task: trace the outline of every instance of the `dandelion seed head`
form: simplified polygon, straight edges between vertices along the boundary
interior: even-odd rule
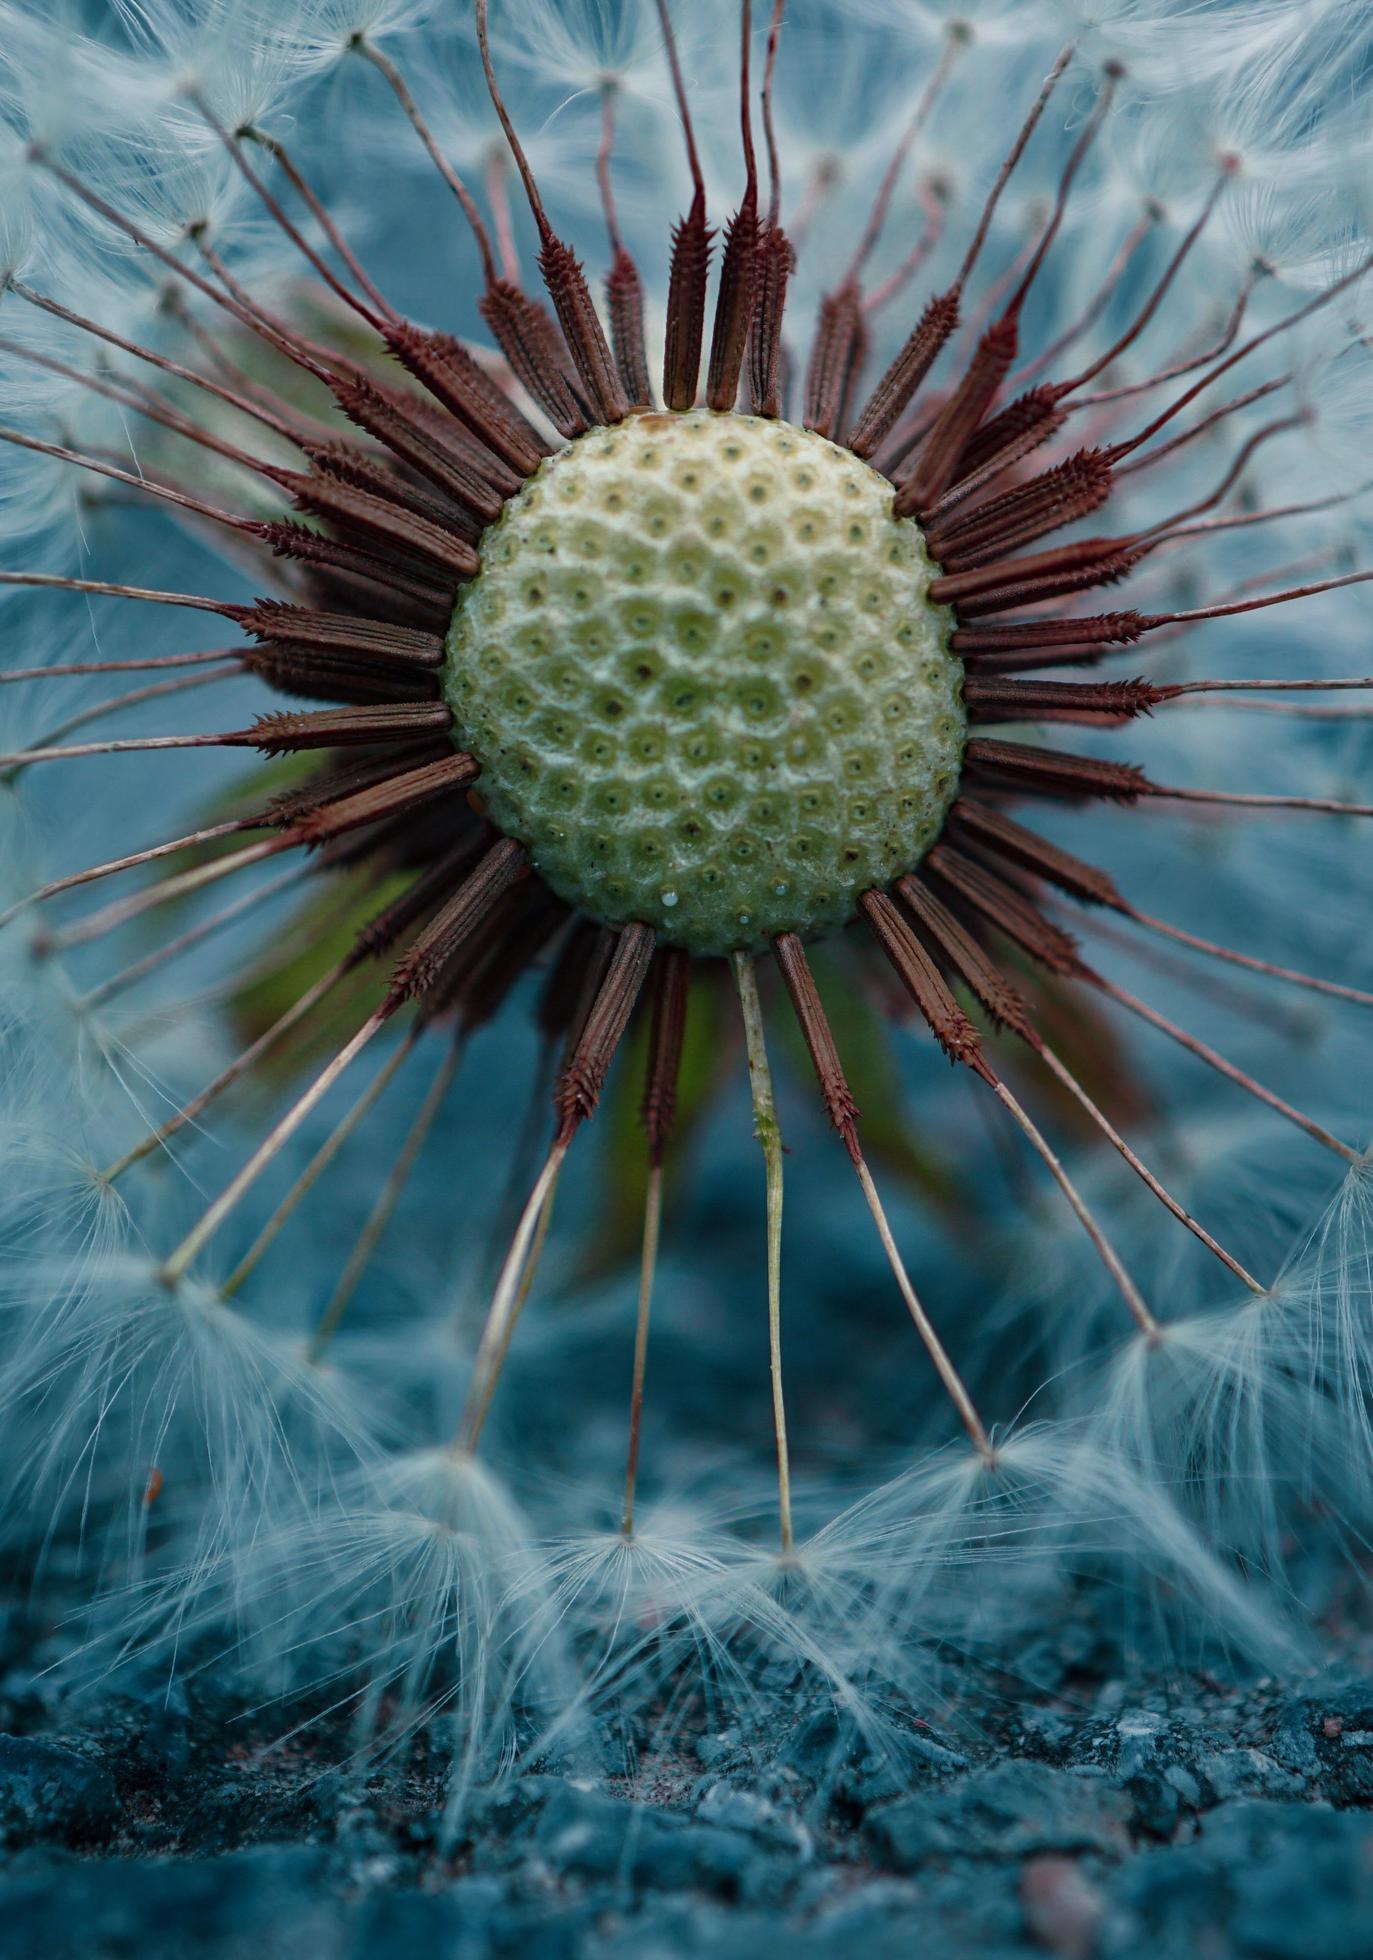
[[[451,1825],[475,1784],[564,1749],[600,1767],[702,1698],[758,1713],[783,1683],[879,1743],[895,1709],[931,1705],[937,1642],[1001,1658],[1073,1588],[1090,1587],[1263,1653],[1292,1651],[1259,1578],[1314,1508],[1352,1534],[1369,1513],[1367,1115],[1357,1094],[1367,1008],[1366,339],[1363,24],[1349,4],[1054,7],[794,0],[782,22],[726,4],[435,8],[402,0],[148,0],[87,26],[3,8],[3,519],[16,548],[6,589],[0,1043],[6,1078],[1,1294],[12,1543],[80,1546],[101,1637],[318,1697],[363,1758],[430,1736],[451,1760]],[[870,1250],[842,1243],[840,1176]],[[657,490],[696,442],[700,481]],[[809,774],[786,749],[821,732]]]

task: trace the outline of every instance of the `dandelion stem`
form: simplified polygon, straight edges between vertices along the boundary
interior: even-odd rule
[[[353,38],[352,47],[382,74],[446,185],[456,198],[473,233],[482,260],[484,276],[489,284],[497,278],[497,270],[489,235],[470,192],[445,157],[397,67],[388,57],[359,34]]]
[[[33,764],[65,759],[88,759],[97,756],[179,749],[235,746],[232,739],[220,734],[192,734],[151,737],[117,738],[102,741],[51,747],[42,747],[0,755],[0,770],[15,774]]]
[[[82,870],[52,881],[15,901],[0,914],[0,927],[4,926],[26,909],[90,882],[190,849],[262,826],[260,818],[231,820]]]
[[[977,228],[966,252],[955,283],[960,290],[966,283],[980,255],[1002,194],[1042,116],[1048,102],[1072,57],[1074,50],[1071,42],[1060,52],[1000,169],[984,204]]]
[[[1191,444],[1223,420],[1290,385],[1293,379],[1292,373],[1286,373],[1259,384],[1218,407],[1174,437],[1128,462],[1121,463],[1114,471],[1117,480],[1122,480],[1149,468]]]
[[[895,148],[880,182],[868,217],[841,285],[857,282],[885,227],[893,196],[914,144],[924,127],[962,50],[968,45],[969,34],[952,29],[946,30],[944,46],[937,63]]]
[[[351,968],[353,962],[345,958],[318,979],[269,1027],[220,1072],[206,1088],[99,1174],[101,1183],[111,1184],[195,1118],[306,1017]]]
[[[209,243],[202,231],[193,236],[195,248],[223,287],[223,292],[207,284],[207,290],[222,305],[285,357],[319,380],[327,381],[331,369],[336,367],[340,357],[327,347],[294,330],[279,316],[272,314],[237,281],[222,258]]]
[[[1002,1104],[1006,1108],[1050,1171],[1110,1274],[1141,1331],[1152,1340],[1160,1337],[1159,1325],[1102,1229],[1046,1139],[1003,1081],[987,1069],[985,1078]]]
[[[1160,1202],[1246,1286],[1257,1295],[1269,1291],[1211,1236],[1166,1189],[1114,1127],[1065,1064],[1048,1045],[1040,1042],[1036,1050],[1054,1075],[1068,1089],[1115,1148]]]
[[[1096,102],[1065,164],[1051,215],[1007,306],[1007,313],[1017,315],[1060,230],[1066,212],[1073,183],[1112,105],[1121,70],[1108,64]]]
[[[595,166],[603,213],[612,256],[618,259],[625,250],[617,213],[614,194],[612,164],[614,151],[616,86],[613,78],[606,77],[601,81],[601,127]]]
[[[1320,722],[1347,722],[1373,720],[1373,706],[1316,706],[1285,702],[1269,702],[1207,697],[1174,699],[1171,695],[1161,705],[1175,705],[1194,710],[1216,709],[1228,712],[1276,716],[1290,720],[1304,720]]]
[[[547,1217],[570,1142],[570,1135],[556,1139],[527,1200],[500,1275],[479,1343],[466,1407],[452,1448],[455,1454],[472,1455],[477,1448],[519,1312],[524,1304],[547,1227]]]
[[[596,170],[611,250],[611,266],[604,285],[616,363],[627,402],[633,408],[650,408],[652,399],[645,340],[643,288],[638,269],[622,238],[614,196],[612,164],[614,147],[617,86],[614,77],[604,77],[601,86],[601,138],[597,153]]]
[[[511,286],[519,286],[521,278],[520,264],[508,187],[508,159],[506,155],[492,151],[483,182],[491,216],[502,279]]]
[[[1362,1162],[1361,1153],[1341,1141],[1321,1125],[1262,1085],[1205,1043],[1138,998],[1084,966],[1080,975],[1105,995],[1149,1023],[1250,1095],[1263,1102],[1303,1130],[1316,1141],[1351,1163]]]
[[[475,18],[479,49],[493,107],[500,123],[513,159],[524,186],[536,225],[542,238],[549,237],[551,230],[536,182],[496,81],[490,50],[488,24],[488,0],[475,0]]]
[[[504,1367],[518,1320],[527,1302],[540,1265],[550,1228],[557,1183],[556,1176],[548,1189],[539,1213],[533,1241],[521,1278],[518,1292],[492,1370],[486,1401],[487,1408]],[[486,1411],[484,1407],[479,1427],[484,1424]]]
[[[663,1167],[659,1160],[649,1164],[644,1212],[639,1287],[635,1335],[626,1473],[621,1532],[626,1541],[633,1538],[635,1499],[640,1453],[642,1416],[651,1303],[661,1227]]]
[[[353,294],[293,223],[280,203],[249,164],[238,136],[222,125],[199,92],[194,89],[188,91],[188,99],[207,124],[221,140],[238,170],[283,233],[335,295],[375,330],[381,331],[385,323],[382,316]]]
[[[782,1374],[780,1311],[781,1235],[783,1196],[783,1148],[766,1049],[764,1024],[753,959],[748,953],[736,952],[732,957],[745,1034],[755,1133],[765,1159],[767,1192],[766,1203],[770,1374],[777,1463],[780,1536],[783,1557],[790,1558],[793,1548],[789,1454]]]
[[[0,571],[0,586],[57,589],[179,606],[224,615],[232,610],[223,602],[206,597],[138,587],[126,584],[75,578],[63,575],[16,571]]]
[[[351,1255],[307,1348],[306,1359],[313,1364],[321,1361],[390,1221],[403,1190],[456,1075],[465,1048],[461,1039],[455,1037],[432,1081],[395,1161],[353,1248]]]
[[[897,1283],[922,1342],[975,1447],[986,1459],[991,1457],[990,1440],[976,1408],[915,1291],[897,1247],[859,1141],[857,1123],[859,1113],[843,1070],[836,1044],[800,938],[792,933],[777,934],[773,947],[831,1119],[846,1148]]]
[[[211,341],[209,348],[223,371],[242,380],[243,391],[234,390],[139,343],[126,338],[17,280],[9,288],[31,305],[127,353],[158,370],[198,388],[272,430],[287,441],[298,445],[299,429],[263,401],[251,398],[247,390],[256,385],[225,361],[221,351]],[[199,339],[206,331],[189,313],[177,307],[172,309],[183,325]],[[258,389],[258,396],[268,395],[266,390]]]
[[[187,668],[232,660],[242,662],[242,648],[213,648],[193,652],[110,661],[72,662],[0,671],[0,685],[57,678],[87,677],[95,675]]]
[[[1121,454],[1138,449],[1215,382],[1271,339],[1288,331],[1325,307],[1364,278],[1373,266],[1373,255],[1365,255],[1346,273],[1297,309],[1257,333],[1213,366],[1126,444],[1121,446]],[[1235,336],[1232,330],[1223,339],[1218,348],[1208,350],[1208,358],[1228,346]],[[1068,385],[1077,387],[1080,381]]]
[[[219,1288],[220,1298],[229,1299],[238,1292],[274,1242],[293,1214],[379,1099],[410,1054],[425,1028],[418,1019],[293,1183],[249,1249]]]
[[[1093,326],[1118,290],[1127,267],[1140,247],[1159,222],[1160,211],[1150,203],[1134,224],[1119,248],[1092,300],[1075,321],[1040,353],[1010,378],[1010,386],[1017,389],[1024,388],[1034,381],[1071,345]]]
[[[641,1118],[648,1142],[648,1181],[646,1187],[622,1531],[627,1540],[633,1537],[635,1496],[641,1441],[642,1412],[651,1303],[660,1235],[665,1151],[675,1121],[677,1092],[685,1032],[689,983],[689,958],[680,948],[664,947],[655,955],[652,1016]]]
[[[310,348],[312,343],[294,339],[239,293],[225,273],[197,227],[188,232],[205,261],[221,276],[233,297],[228,297],[194,269],[181,262],[167,247],[161,244],[88,187],[80,178],[52,159],[42,155],[37,159],[87,207],[123,233],[129,240],[166,267],[173,276],[185,282],[277,348],[291,360],[300,360],[301,350]]]
[[[222,344],[216,339],[212,330],[192,312],[181,289],[173,287],[163,291],[161,303],[201,350],[211,367],[241,394],[243,411],[271,426],[298,447],[302,435],[312,432],[318,440],[330,440],[337,429],[293,404],[287,404],[272,389],[249,374],[242,365],[231,360]],[[186,376],[198,385],[214,388],[208,378],[191,369]]]
[[[1289,968],[1236,950],[1187,931],[1142,911],[1122,900],[1114,908],[1134,923],[1199,953],[1262,975],[1362,1006],[1373,1006],[1373,993]]]
[[[942,195],[942,185],[923,183],[917,187],[917,197],[926,218],[918,237],[901,262],[886,279],[865,294],[862,303],[865,314],[871,317],[881,310],[905,288],[931,255],[942,237],[946,220],[946,209]]]
[[[159,1269],[159,1277],[166,1286],[175,1287],[198,1254],[264,1170],[360,1052],[383,1027],[395,1008],[388,996],[281,1117],[233,1179]]]
[[[687,410],[695,403],[703,341],[707,283],[713,234],[706,221],[706,190],[689,104],[667,0],[656,1],[693,187],[692,200],[687,217],[679,223],[673,234],[664,349],[662,396],[669,410]]]
[[[1252,793],[1197,789],[1148,783],[1141,786],[1141,793],[1163,799],[1212,805],[1271,810],[1301,810],[1355,817],[1373,817],[1373,804],[1363,804],[1325,798],[1265,793]]]
[[[667,0],[656,0],[657,9],[677,107],[679,123],[682,130],[694,192],[699,199],[704,200],[705,187],[704,176],[697,148],[687,92]]]
[[[476,1357],[466,1410],[452,1448],[468,1455],[475,1451],[518,1318],[531,1286],[549,1224],[558,1177],[574,1133],[594,1113],[606,1077],[654,956],[655,935],[649,926],[633,922],[614,934],[602,933],[601,940],[608,957],[603,967],[599,963],[586,975],[586,1012],[574,1036],[554,1094],[557,1125],[554,1143],[522,1213],[489,1310]]]
[[[86,373],[75,367],[8,339],[0,338],[0,349],[46,371],[57,373],[98,395],[151,420],[175,434],[217,454],[234,463],[255,469],[260,467],[256,461],[235,445],[214,435],[187,417],[174,411],[142,383],[116,384],[108,379]]]
[[[1216,507],[1229,492],[1260,448],[1274,437],[1306,426],[1309,418],[1303,411],[1267,423],[1249,436],[1235,453],[1218,485],[1204,497],[1181,510],[1134,534],[1130,543],[1139,544],[1149,541],[1156,545],[1174,536],[1185,536],[1191,534],[1181,529],[1189,521]]]
[[[556,1077],[556,1041],[545,1032],[515,1135],[506,1156],[505,1171],[500,1190],[490,1206],[491,1231],[479,1270],[481,1292],[488,1295],[495,1287],[505,1247],[513,1235],[534,1170],[541,1157],[546,1129],[546,1102]]]
[[[855,1169],[885,1253],[913,1322],[943,1384],[975,1448],[981,1456],[990,1461],[993,1453],[989,1435],[965,1384],[955,1368],[915,1290],[896,1244],[881,1201],[865,1159],[859,1155],[855,1162]]]
[[[1159,307],[1182,266],[1210,219],[1233,170],[1228,164],[1220,170],[1198,216],[1180,242],[1162,275],[1149,294],[1142,309],[1122,334],[1106,351],[1066,384],[1059,384],[1059,392],[1066,393],[1080,388],[1106,369],[1142,334]]]
[[[1233,344],[1241,328],[1256,281],[1255,275],[1247,276],[1216,339],[1200,352],[1183,356],[1142,381],[1102,390],[1080,398],[1072,404],[1073,412],[1109,406],[1118,401],[1131,398],[1192,372],[1225,354]]]
[[[83,1011],[89,1011],[138,982],[150,973],[224,928],[234,921],[312,874],[316,867],[313,861],[305,860],[240,897],[227,906],[98,984],[79,1000],[78,1007]]]
[[[1373,689],[1373,676],[1320,679],[1284,679],[1278,680],[1256,679],[1202,679],[1167,684],[1166,696],[1170,701],[1181,696],[1236,691],[1328,691]]]
[[[52,746],[78,729],[152,700],[192,691],[221,681],[238,677],[244,671],[241,657],[230,656],[229,663],[210,670],[159,681],[98,700],[49,728],[42,738],[42,748],[23,752],[23,759],[12,762],[6,772],[6,780],[12,780],[22,772],[28,758],[61,755],[69,752]]]
[[[279,139],[256,127],[250,127],[240,133],[265,148],[276,162],[320,226],[326,237],[361,289],[390,323],[400,318],[387,302],[354,253],[323,203],[310,186]]]
[[[763,82],[761,92],[761,107],[765,146],[769,167],[769,203],[767,224],[772,230],[780,224],[781,199],[781,180],[780,157],[774,118],[774,77],[785,11],[786,0],[775,0],[766,46]]]
[[[60,951],[99,937],[158,905],[177,900],[238,871],[296,846],[297,840],[289,836],[274,836],[255,842],[160,881],[124,899],[112,903],[76,923],[51,934],[46,942],[47,951]]]

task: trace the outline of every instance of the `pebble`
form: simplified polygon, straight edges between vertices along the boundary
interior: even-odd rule
[[[59,1745],[39,1739],[0,1735],[0,1843],[16,1846],[45,1838],[81,1846],[108,1839],[119,1821],[120,1807],[114,1780],[102,1765]]]
[[[865,1834],[884,1860],[898,1870],[918,1870],[928,1859],[1021,1857],[1032,1853],[1093,1851],[1119,1856],[1129,1848],[1125,1825],[1130,1806],[1124,1793],[1098,1779],[1027,1760],[1005,1762],[933,1793],[922,1793],[879,1808],[866,1818]]]
[[[1027,1860],[1021,1871],[1021,1891],[1026,1929],[1043,1947],[1067,1960],[1090,1960],[1096,1949],[1098,1934],[1106,1909],[1106,1900],[1075,1860],[1056,1856],[1043,1856]]]

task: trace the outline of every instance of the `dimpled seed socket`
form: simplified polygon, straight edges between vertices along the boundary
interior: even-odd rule
[[[961,664],[949,648],[952,616],[925,596],[935,570],[915,522],[892,515],[892,486],[857,458],[816,434],[781,422],[699,411],[644,415],[589,433],[546,461],[482,538],[480,574],[461,592],[448,637],[444,683],[458,742],[481,762],[479,790],[492,823],[521,842],[552,889],[605,924],[638,920],[698,956],[758,948],[775,932],[814,934],[848,920],[861,893],[911,870],[934,841],[956,789],[965,734]]]

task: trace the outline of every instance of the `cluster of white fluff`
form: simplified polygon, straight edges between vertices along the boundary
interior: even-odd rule
[[[291,917],[289,892],[143,989],[92,1005],[109,947],[35,960],[31,913],[0,932],[0,1416],[3,1531],[64,1607],[88,1601],[97,1660],[150,1643],[186,1666],[233,1651],[253,1679],[351,1712],[360,1750],[432,1722],[453,1752],[455,1813],[473,1779],[542,1755],[604,1761],[629,1718],[675,1723],[693,1698],[746,1711],[761,1685],[832,1702],[875,1739],[895,1711],[934,1692],[933,1645],[997,1652],[1080,1572],[1113,1569],[1137,1602],[1171,1599],[1185,1630],[1278,1647],[1296,1632],[1256,1579],[1321,1512],[1358,1534],[1373,1508],[1371,1181],[1107,1009],[1156,1102],[1164,1178],[1273,1291],[1231,1287],[1109,1154],[1085,1160],[1079,1177],[1166,1325],[1156,1346],[1132,1331],[1056,1197],[1000,1172],[968,1091],[919,1039],[901,1044],[913,1136],[993,1217],[978,1245],[903,1200],[893,1222],[955,1356],[1001,1425],[995,1471],[956,1450],[863,1214],[800,1074],[781,1111],[792,1146],[786,1337],[802,1537],[790,1561],[771,1550],[759,1178],[742,1086],[708,1126],[665,1247],[649,1372],[644,1511],[632,1543],[615,1531],[634,1306],[629,1280],[578,1284],[576,1258],[601,1192],[594,1163],[571,1164],[551,1245],[492,1418],[492,1470],[448,1453],[494,1250],[482,1221],[504,1218],[534,1045],[517,1012],[479,1041],[346,1325],[320,1360],[308,1337],[426,1085],[412,1067],[240,1299],[215,1290],[277,1195],[255,1195],[209,1272],[164,1289],[154,1266],[255,1133],[251,1094],[113,1191],[94,1174],[233,1052],[217,1008],[224,982]],[[989,291],[1042,220],[1103,60],[1125,63],[1120,104],[1087,164],[1026,325],[1029,356],[1081,316],[1129,229],[1147,214],[1151,236],[1130,279],[1066,359],[1104,349],[1194,220],[1224,153],[1238,172],[1152,329],[1106,377],[1120,387],[1214,339],[1247,275],[1250,328],[1275,319],[1354,263],[1367,232],[1370,11],[1357,0],[1098,5],[790,0],[776,79],[784,219],[802,234],[792,301],[798,333],[845,264],[931,68],[959,37],[949,82],[901,174],[868,280],[879,287],[937,211],[943,232],[914,280],[880,311],[873,371],[955,267],[1017,115],[1069,35],[1082,52],[998,212],[980,278]],[[168,280],[45,168],[54,156],[174,250],[200,230],[251,290],[289,313],[308,282],[189,97],[226,122],[284,135],[375,277],[423,323],[478,334],[473,242],[357,38],[395,58],[463,173],[509,177],[464,8],[407,0],[120,0],[85,6],[4,0],[0,24],[0,339],[94,373],[138,368],[2,289],[17,277],[135,340],[181,349]],[[606,85],[614,85],[616,197],[660,340],[669,230],[689,195],[661,35],[649,0],[504,0],[493,23],[495,56],[514,117],[557,221],[593,269],[607,257],[593,170]],[[1373,857],[1355,823],[1313,815],[1224,822],[1180,807],[1098,818],[1092,847],[1143,909],[1280,962],[1364,985]],[[1200,962],[1200,993],[1136,945],[1088,941],[1101,965],[1357,1144],[1368,1134],[1368,1011]],[[0,909],[42,880],[194,824],[243,771],[227,756],[102,761],[74,778],[33,769],[0,781]],[[58,463],[0,450],[5,563],[240,597],[244,574],[207,537],[109,497]],[[1371,723],[1272,716],[1207,702],[1101,745],[1138,755],[1160,781],[1368,799]],[[1368,475],[1369,355],[1361,290],[1243,368],[1237,388],[1291,370],[1310,421],[1261,451],[1245,483],[1256,505],[1309,503]],[[1356,674],[1367,666],[1366,591],[1359,587],[1160,641],[1150,674]],[[1358,499],[1159,555],[1138,583],[1141,605],[1195,604],[1289,561],[1327,575],[1371,558]],[[68,594],[7,594],[4,667],[214,643],[204,624]],[[738,13],[734,0],[693,0],[674,7],[716,222],[739,200]],[[0,351],[4,420],[135,467],[166,443],[67,378]],[[1126,509],[1148,521],[1206,494],[1269,410],[1261,403],[1141,483]],[[38,741],[96,700],[60,682],[0,689],[0,749]],[[232,724],[254,692],[236,682],[125,713],[120,732]],[[303,1168],[338,1112],[329,1104],[281,1160],[282,1184]],[[754,0],[756,85],[770,8]],[[515,232],[532,279],[532,234],[520,207]]]

